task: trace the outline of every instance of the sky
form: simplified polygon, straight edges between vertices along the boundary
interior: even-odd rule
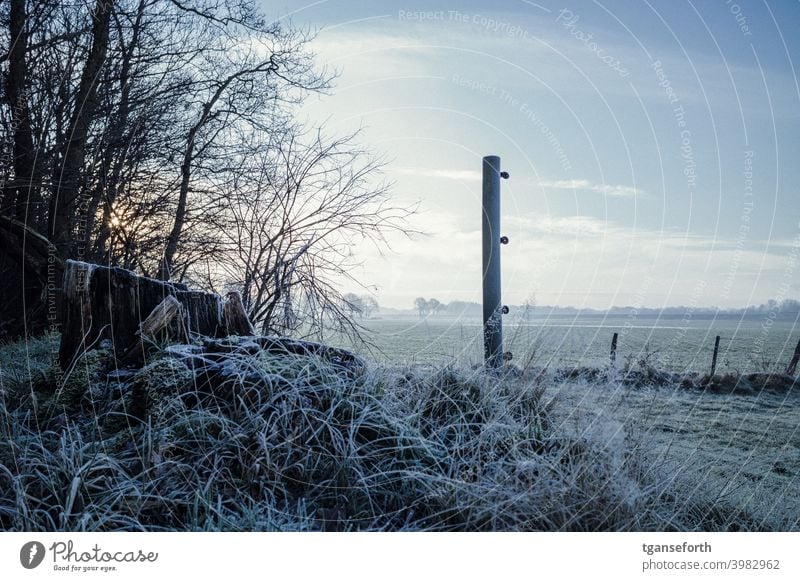
[[[606,308],[612,306],[740,306],[800,296],[800,82],[800,3],[796,1],[693,0],[643,1],[501,0],[489,2],[295,0],[262,1],[267,17],[319,31],[310,46],[320,63],[339,72],[331,94],[309,97],[297,116],[334,134],[361,128],[360,144],[390,161],[385,170],[396,203],[419,205],[410,225],[425,235],[390,237],[390,250],[381,252],[370,245],[353,246],[361,265],[355,274],[385,307],[412,308],[414,297],[481,301],[481,157],[498,154],[511,179],[502,182],[502,230],[511,243],[502,247],[503,297],[506,303]]]

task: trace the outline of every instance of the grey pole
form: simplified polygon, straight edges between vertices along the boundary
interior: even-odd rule
[[[618,337],[618,333],[614,331],[612,338],[610,355],[610,359],[611,367],[615,367],[617,348]]]
[[[485,362],[488,367],[500,367],[503,361],[501,294],[500,231],[500,160],[499,156],[487,156],[483,158],[482,173],[482,249],[484,348]]]
[[[720,342],[720,336],[716,336],[713,354],[711,372],[712,378],[715,374],[717,365],[718,354]]]

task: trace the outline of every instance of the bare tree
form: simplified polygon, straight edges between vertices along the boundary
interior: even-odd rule
[[[264,331],[320,330],[323,320],[337,321],[354,330],[353,315],[342,308],[340,282],[353,286],[353,241],[371,241],[382,246],[386,231],[399,228],[409,210],[392,206],[385,184],[373,179],[382,165],[357,148],[351,136],[336,139],[298,130],[293,121],[294,107],[310,93],[328,90],[332,76],[317,66],[307,47],[311,33],[263,20],[255,0],[98,0],[73,3],[56,0],[13,0],[0,6],[0,73],[5,81],[0,106],[0,177],[5,178],[0,199],[0,265],[23,262],[21,279],[1,282],[3,293],[17,297],[0,308],[0,324],[39,297],[50,276],[48,257],[56,249],[55,266],[71,257],[137,270],[143,275],[197,282],[216,288],[227,285],[242,288],[245,305]],[[25,240],[36,242],[35,253],[25,249]]]
[[[302,92],[327,89],[329,78],[315,72],[310,55],[303,49],[309,37],[297,31],[284,31],[276,25],[271,28],[267,37],[251,36],[244,38],[246,48],[242,48],[243,38],[237,34],[220,39],[217,50],[203,64],[202,71],[195,73],[205,75],[205,82],[198,84],[196,118],[189,124],[181,156],[179,189],[174,221],[167,237],[160,277],[166,279],[170,277],[187,217],[188,199],[193,176],[197,167],[208,164],[217,143],[222,142],[225,152],[221,159],[228,160],[231,132],[244,132],[273,131],[282,121],[276,118],[278,104],[296,102],[298,95],[291,90]]]
[[[6,97],[10,111],[13,130],[12,165],[14,178],[5,182],[2,203],[3,213],[14,216],[19,220],[26,220],[27,199],[31,193],[37,191],[34,187],[33,178],[35,163],[35,154],[31,124],[29,103],[26,94],[26,87],[28,76],[27,49],[28,45],[28,20],[26,11],[25,0],[11,0],[9,14],[10,48],[8,54],[9,65],[6,77]]]
[[[351,316],[356,316],[363,319],[364,313],[364,305],[361,297],[354,293],[347,293],[342,297],[343,301],[343,308],[350,313]]]
[[[380,181],[381,162],[371,158],[355,145],[356,134],[327,140],[319,130],[306,135],[296,128],[286,131],[278,140],[274,135],[259,157],[249,159],[253,166],[236,174],[233,190],[238,194],[229,198],[226,213],[231,223],[222,234],[227,238],[226,252],[211,259],[207,272],[217,272],[216,280],[240,289],[248,313],[264,332],[290,332],[320,336],[323,328],[355,333],[359,330],[353,318],[355,312],[339,291],[343,283],[358,284],[353,274],[357,261],[352,248],[358,244],[371,243],[385,247],[385,235],[391,231],[408,232],[406,219],[414,209],[396,206],[391,200],[386,183]]]
[[[96,0],[92,15],[91,47],[85,61],[77,91],[74,96],[68,131],[59,145],[58,162],[55,166],[52,178],[53,190],[51,194],[50,203],[48,232],[51,240],[62,257],[69,257],[72,253],[72,230],[76,204],[81,184],[81,175],[83,170],[88,136],[98,102],[98,81],[108,47],[110,23],[114,0]]]

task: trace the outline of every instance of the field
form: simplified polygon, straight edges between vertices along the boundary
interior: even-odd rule
[[[652,455],[652,461],[679,480],[684,477],[697,484],[697,491],[686,490],[686,501],[699,490],[710,491],[766,521],[781,520],[784,528],[795,529],[800,515],[800,400],[797,394],[760,393],[755,395],[720,394],[670,387],[633,388],[612,382],[598,384],[580,380],[557,380],[550,378],[547,393],[553,399],[558,428],[603,443],[611,450],[622,448],[620,440],[635,432]],[[506,348],[514,352],[514,363],[552,369],[577,366],[608,367],[611,335],[618,331],[618,367],[636,367],[642,363],[673,372],[709,370],[715,336],[721,335],[718,369],[722,372],[744,373],[782,370],[790,359],[800,333],[794,320],[777,320],[765,325],[763,319],[698,319],[694,320],[615,317],[563,317],[509,325],[505,327]],[[402,360],[425,365],[475,365],[483,357],[479,321],[408,319],[367,321],[375,347],[371,352],[377,361]]]
[[[710,367],[715,336],[721,335],[718,369],[743,372],[766,371],[786,366],[800,337],[800,326],[794,319],[730,318],[665,318],[613,316],[605,317],[583,316],[560,316],[525,320],[517,319],[504,326],[506,349],[512,351],[515,363],[552,367],[577,366],[604,366],[608,364],[611,340],[614,331],[619,334],[617,359],[620,366],[646,357],[655,367],[668,371],[702,371]],[[366,320],[362,323],[369,331],[368,338],[375,345],[369,352],[373,360],[439,364],[443,362],[472,365],[482,361],[481,322],[474,319],[460,319],[407,317],[403,318]]]
[[[697,487],[684,491],[684,501],[689,503],[695,494],[715,495],[762,522],[781,522],[780,530],[797,530],[800,514],[800,397],[796,394],[785,395],[766,393],[755,395],[715,394],[672,388],[651,388],[635,389],[612,385],[599,386],[576,382],[567,382],[551,386],[551,392],[557,403],[554,407],[557,424],[576,433],[592,433],[595,440],[605,442],[609,449],[618,449],[625,436],[632,434],[648,449],[653,463],[677,480],[686,479]]]
[[[376,321],[396,360],[344,367],[319,355],[258,351],[248,337],[152,350],[143,368],[118,371],[110,351],[91,350],[63,377],[53,367],[58,340],[54,335],[0,347],[0,530],[328,530],[523,531],[527,530],[792,531],[800,530],[800,449],[798,393],[791,383],[746,394],[716,393],[667,382],[626,384],[625,371],[605,368],[594,374],[565,375],[556,368],[565,362],[587,364],[586,351],[559,352],[568,341],[537,343],[536,364],[497,375],[456,361],[478,356],[458,347],[463,326]],[[569,337],[568,329],[598,337],[596,358],[601,361],[600,340],[610,329],[576,325],[549,329],[557,337]],[[647,331],[632,326],[629,337],[663,342],[673,330]],[[630,371],[642,370],[657,353],[640,349]]]

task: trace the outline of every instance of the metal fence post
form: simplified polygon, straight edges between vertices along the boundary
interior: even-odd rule
[[[617,350],[618,334],[617,332],[614,332],[612,338],[610,354],[610,363],[611,367],[615,367]]]
[[[486,367],[498,367],[502,365],[504,357],[503,352],[501,290],[500,231],[500,158],[496,156],[487,156],[483,158],[482,171],[482,251],[483,295],[484,351]]]
[[[712,378],[715,375],[716,371],[718,355],[719,348],[720,342],[720,336],[716,336],[713,354],[711,370],[711,374]]]

